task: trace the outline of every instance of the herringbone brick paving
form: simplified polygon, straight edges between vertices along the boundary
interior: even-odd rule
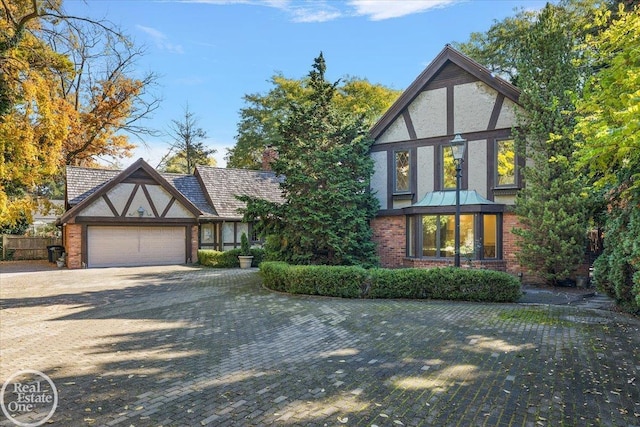
[[[55,425],[158,426],[235,425],[403,426],[640,426],[640,323],[637,318],[584,306],[461,303],[440,301],[352,300],[284,295],[264,290],[257,270],[221,270],[174,266],[0,274],[0,382],[22,369],[35,369],[50,375],[59,390],[59,405],[51,421]],[[0,426],[13,425],[3,417]]]

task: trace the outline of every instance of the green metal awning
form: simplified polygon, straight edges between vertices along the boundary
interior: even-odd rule
[[[412,207],[426,207],[449,206],[456,206],[456,191],[438,191],[427,193],[423,199],[417,203],[412,205]],[[474,190],[460,190],[460,205],[495,205],[497,204],[481,196]]]

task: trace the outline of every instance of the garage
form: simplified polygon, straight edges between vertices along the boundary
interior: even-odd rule
[[[186,260],[186,231],[184,226],[87,226],[87,243],[88,267],[164,265],[171,264],[184,264]]]

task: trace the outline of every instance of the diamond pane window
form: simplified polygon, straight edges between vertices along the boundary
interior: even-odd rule
[[[395,181],[394,192],[409,192],[410,188],[410,182],[409,178],[410,174],[410,170],[409,151],[396,151],[395,154]]]

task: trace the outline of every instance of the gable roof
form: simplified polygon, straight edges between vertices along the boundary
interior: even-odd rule
[[[67,166],[66,171],[66,197],[70,210],[63,215],[59,222],[64,222],[140,168],[147,172],[184,204],[189,203],[197,212],[196,216],[229,219],[240,219],[239,208],[245,207],[245,203],[236,199],[235,195],[246,195],[260,198],[277,203],[284,202],[279,184],[283,181],[272,172],[197,166],[194,175],[157,172],[141,158],[124,171]]]
[[[416,79],[411,84],[370,130],[370,135],[374,140],[381,136],[384,132],[394,121],[413,101],[420,93],[447,65],[454,64],[461,68],[465,71],[513,101],[517,104],[520,93],[519,89],[505,80],[493,74],[485,67],[455,49],[447,44],[445,47]]]
[[[284,202],[279,184],[282,182],[282,178],[276,176],[274,172],[202,166],[196,166],[195,175],[201,183],[208,201],[214,208],[219,217],[238,219],[242,217],[237,210],[245,207],[245,203],[235,197],[243,195],[259,198],[276,203]]]
[[[178,200],[183,206],[197,217],[203,214],[197,206],[171,184],[164,177],[141,158],[140,158],[123,171],[117,171],[98,169],[67,167],[67,203],[72,207],[60,217],[59,223],[64,223],[88,206],[95,200],[138,171],[142,170]]]

